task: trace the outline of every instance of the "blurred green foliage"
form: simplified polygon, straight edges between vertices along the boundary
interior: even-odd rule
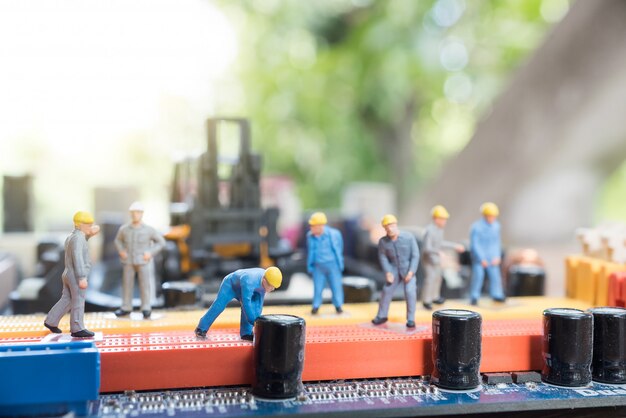
[[[220,88],[219,113],[242,114],[252,119],[254,147],[265,155],[266,172],[289,174],[295,179],[305,207],[336,207],[343,187],[352,181],[388,181],[395,185],[401,199],[417,191],[421,184],[437,175],[443,159],[461,150],[470,139],[478,120],[488,114],[493,99],[506,85],[506,80],[543,39],[552,23],[564,14],[569,3],[555,0],[468,1],[458,0],[394,0],[382,1],[360,0],[318,0],[310,2],[290,0],[249,0],[242,2],[220,2],[220,7],[237,27],[239,41],[239,56],[233,76],[241,85],[227,83]]]

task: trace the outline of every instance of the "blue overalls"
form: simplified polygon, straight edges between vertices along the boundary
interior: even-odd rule
[[[474,223],[471,228],[470,237],[470,247],[472,258],[472,276],[470,288],[470,298],[473,300],[478,300],[480,296],[486,270],[489,280],[489,288],[490,296],[495,299],[504,299],[501,280],[500,265],[492,265],[493,259],[501,257],[500,229],[500,224],[496,221],[490,224],[483,218]],[[481,263],[484,260],[490,264],[485,268]]]
[[[211,305],[206,313],[200,320],[198,326],[201,330],[206,331],[210,328],[215,320],[224,310],[229,302],[233,299],[238,300],[241,304],[240,335],[252,335],[254,321],[261,315],[265,294],[265,290],[262,285],[262,281],[265,271],[263,268],[251,268],[249,269],[240,269],[226,276],[223,280],[217,295],[216,299]]]
[[[313,277],[314,289],[313,308],[318,308],[322,303],[322,292],[327,282],[332,292],[332,303],[337,308],[341,308],[344,301],[342,282],[342,272],[344,268],[343,251],[343,240],[341,234],[337,229],[328,226],[324,226],[324,231],[318,238],[309,231],[307,235],[308,256],[307,261],[307,270]]]

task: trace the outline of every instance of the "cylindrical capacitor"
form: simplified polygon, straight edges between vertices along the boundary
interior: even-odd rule
[[[475,388],[480,385],[481,335],[482,317],[476,311],[447,309],[434,312],[432,316],[432,357],[434,368],[431,379],[434,383],[443,388],[455,390],[466,390]]]
[[[592,380],[599,382],[614,384],[626,384],[626,309],[615,307],[600,307],[589,309],[593,316],[594,327],[593,340]]]
[[[543,315],[543,325],[544,329],[542,354],[544,362],[541,375],[543,381],[551,384],[570,387],[585,386],[591,382],[591,370],[593,331],[593,318],[591,313],[569,308],[553,308],[544,310]]]
[[[305,320],[299,317],[290,315],[260,315],[255,322],[254,331],[254,354],[255,376],[252,391],[254,395],[264,398],[281,399],[295,397],[302,389],[302,382],[301,378],[303,369],[305,342]]]

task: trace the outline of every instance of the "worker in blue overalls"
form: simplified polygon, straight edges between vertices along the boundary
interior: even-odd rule
[[[489,281],[489,292],[494,301],[499,302],[503,302],[505,298],[502,287],[502,283],[500,269],[502,248],[501,250],[500,225],[496,218],[499,216],[499,209],[493,202],[486,202],[481,207],[482,218],[474,223],[471,228],[470,237],[470,247],[472,262],[472,276],[470,288],[470,304],[477,305],[481,292],[486,270]]]
[[[241,304],[240,337],[245,340],[252,341],[254,321],[261,315],[265,294],[271,292],[280,287],[282,280],[282,272],[276,267],[270,267],[266,269],[259,268],[241,269],[226,276],[223,280],[215,300],[211,305],[206,313],[200,320],[195,332],[196,336],[200,338],[205,338],[208,330],[216,319],[224,310],[229,302],[234,299],[238,300]]]
[[[338,230],[327,225],[327,218],[325,214],[321,212],[316,212],[309,219],[310,230],[307,234],[307,245],[308,249],[307,266],[307,271],[313,276],[314,290],[314,294],[311,313],[316,315],[322,302],[322,292],[327,282],[332,292],[332,302],[338,314],[343,312],[342,306],[344,301],[342,282],[342,272],[344,268],[343,247],[343,240],[341,234]]]

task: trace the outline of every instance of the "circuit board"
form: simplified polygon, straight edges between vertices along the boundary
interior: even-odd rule
[[[269,416],[274,415],[300,417],[315,416],[349,416],[370,417],[393,416],[425,416],[479,414],[494,412],[546,410],[581,408],[619,407],[626,415],[626,385],[608,385],[595,383],[583,388],[563,388],[541,383],[538,373],[526,372],[518,374],[499,373],[494,376],[483,375],[485,381],[493,380],[501,383],[485,383],[475,390],[459,392],[445,391],[430,384],[429,376],[389,379],[341,380],[342,381],[305,383],[302,392],[295,398],[287,400],[265,400],[254,397],[249,387],[233,387],[147,392],[130,392],[103,395],[90,405],[91,416],[117,418],[128,416],[165,417],[181,416],[192,417],[230,417]]]

